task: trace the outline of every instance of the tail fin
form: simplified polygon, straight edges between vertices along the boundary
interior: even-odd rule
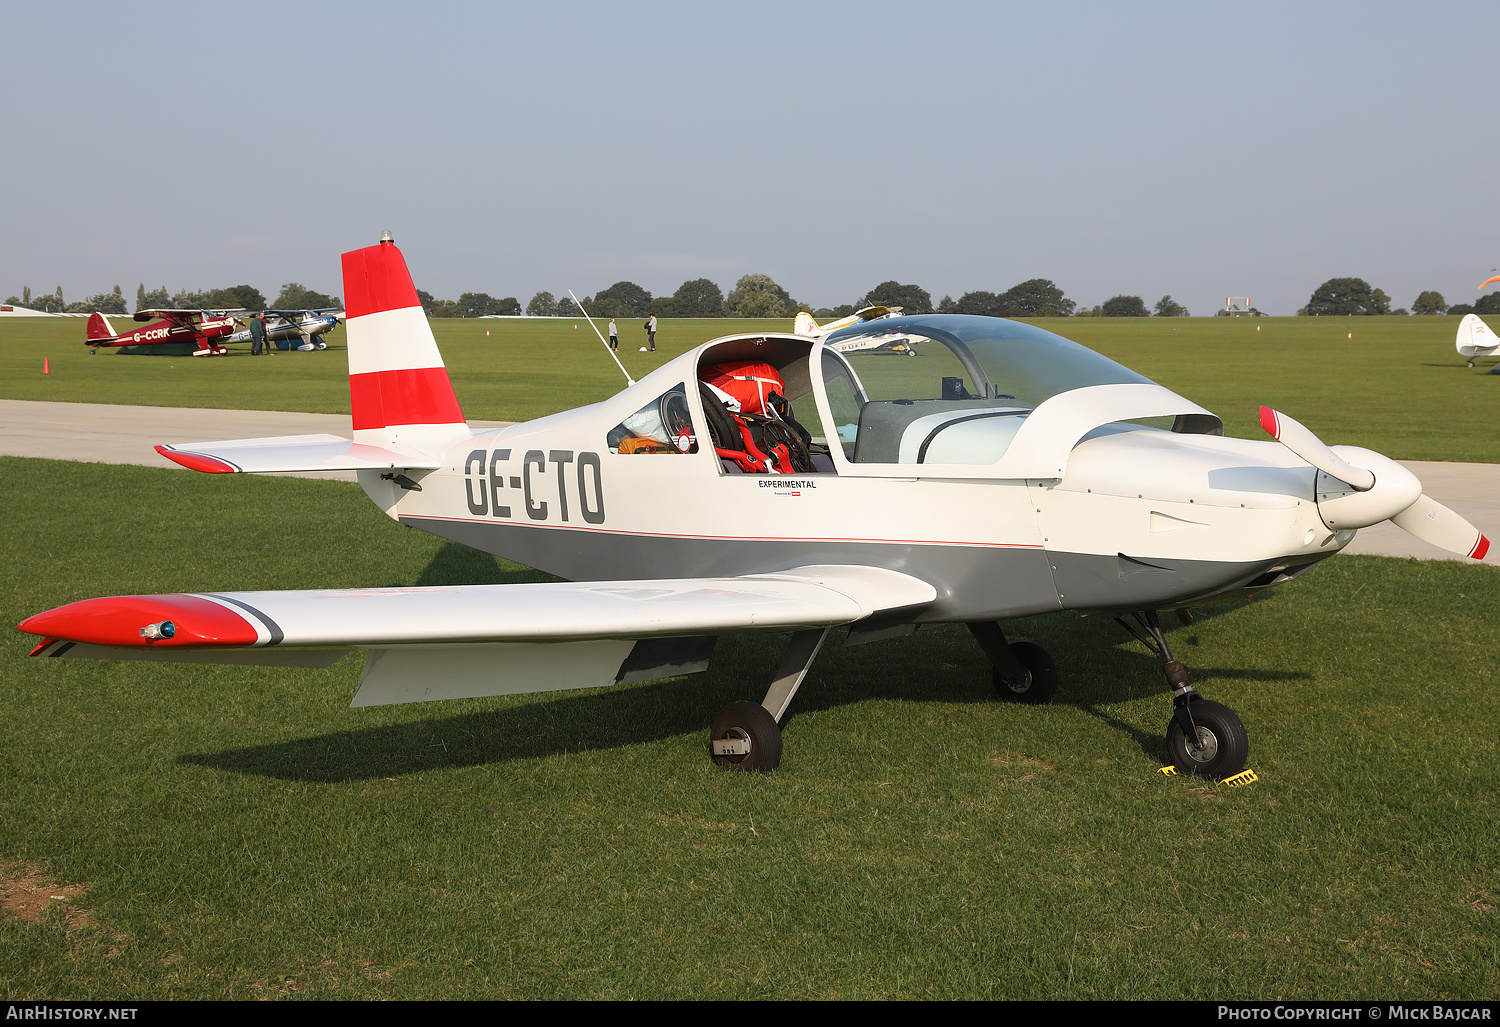
[[[1500,345],[1500,339],[1478,315],[1471,313],[1465,315],[1460,322],[1456,338],[1456,347],[1459,354],[1467,357],[1492,355]]]
[[[98,312],[94,312],[88,320],[86,327],[86,342],[109,340],[116,338],[117,334],[104,316]]]
[[[379,245],[346,253],[342,255],[352,418],[355,441],[434,449],[471,436],[401,252],[386,235]]]
[[[797,313],[794,325],[794,334],[815,338],[819,333],[818,325],[812,315],[805,311]]]

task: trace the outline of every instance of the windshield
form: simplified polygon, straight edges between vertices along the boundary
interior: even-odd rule
[[[848,460],[865,463],[991,463],[1000,459],[1028,412],[1055,395],[1090,386],[1117,384],[1151,384],[1147,378],[1070,340],[1033,326],[1003,319],[968,315],[919,315],[870,321],[837,331],[826,338],[821,374],[838,438]]]
[[[1004,319],[969,315],[919,315],[872,321],[842,329],[826,338],[825,346],[846,357],[864,385],[868,400],[958,398],[944,395],[944,379],[959,377],[968,396],[981,399],[1010,398],[1032,407],[1060,393],[1094,385],[1150,383],[1147,378],[1072,341],[1032,325]]]

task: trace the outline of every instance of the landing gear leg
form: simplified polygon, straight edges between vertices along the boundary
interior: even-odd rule
[[[1173,699],[1173,713],[1167,732],[1168,755],[1180,772],[1222,780],[1243,770],[1248,756],[1248,737],[1242,722],[1227,706],[1206,700],[1193,689],[1184,666],[1173,657],[1160,625],[1157,611],[1149,610],[1130,615],[1134,624],[1122,617],[1115,620],[1160,659]]]
[[[1030,642],[1008,643],[998,622],[968,623],[969,630],[993,664],[992,679],[997,695],[1004,700],[1032,704],[1046,704],[1055,696],[1058,685],[1057,669],[1049,654],[1040,646]]]
[[[728,769],[770,771],[778,767],[782,754],[782,741],[779,722],[811,666],[830,629],[822,628],[795,632],[778,668],[774,679],[763,701],[759,704],[743,701],[730,702],[715,718],[710,733],[710,755],[715,763]]]

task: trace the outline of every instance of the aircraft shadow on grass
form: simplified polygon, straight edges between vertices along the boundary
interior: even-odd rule
[[[699,732],[714,708],[755,691],[753,683],[769,676],[784,645],[784,635],[723,637],[707,675],[672,678],[614,689],[526,698],[524,704],[209,753],[183,754],[179,762],[231,772],[306,782],[349,782],[443,769],[501,763],[574,752],[611,750]],[[950,634],[934,641],[946,649],[935,655],[933,633],[846,649],[831,637],[784,725],[800,715],[871,701],[982,704],[996,702],[984,655],[961,628],[948,628]],[[1116,628],[1096,623],[1036,621],[1037,638],[1059,637],[1048,647],[1071,654],[1056,704],[1072,706],[1127,734],[1153,759],[1164,758],[1164,744],[1158,730],[1141,730],[1108,713],[1109,705],[1162,694],[1160,663]],[[495,558],[452,543],[443,546],[419,576],[417,584],[473,584],[535,579],[533,570],[506,570]],[[1308,672],[1193,667],[1194,677],[1266,682],[1310,680]],[[1194,613],[1197,621],[1219,617],[1249,604],[1245,600]],[[1180,656],[1197,646],[1197,637],[1186,628],[1172,634]]]

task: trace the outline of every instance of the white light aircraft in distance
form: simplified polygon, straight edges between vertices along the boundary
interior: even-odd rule
[[[799,312],[794,323],[794,334],[815,339],[822,339],[844,328],[876,320],[897,317],[902,313],[903,307],[878,305],[861,309],[853,314],[820,326],[809,312]],[[882,334],[865,334],[831,343],[836,352],[844,353],[874,351],[916,356],[915,341],[896,330]]]
[[[284,341],[289,343],[299,340],[296,345],[286,347],[302,351],[327,350],[327,343],[318,338],[338,326],[340,314],[336,308],[320,308],[292,310],[266,310],[259,312],[265,316],[265,339],[268,346]],[[250,328],[245,327],[220,341],[226,344],[253,342]]]
[[[1457,353],[1467,359],[1467,366],[1474,367],[1474,357],[1495,355],[1500,349],[1500,339],[1478,315],[1470,313],[1463,316],[1457,331],[1456,342]]]
[[[1006,319],[929,314],[851,324],[826,338],[760,332],[717,338],[673,359],[605,401],[496,430],[473,431],[465,421],[401,253],[387,234],[378,245],[343,254],[354,441],[321,435],[157,447],[170,459],[205,472],[258,472],[354,469],[368,497],[397,522],[570,579],[562,583],[120,596],[79,601],[29,617],[19,629],[43,636],[33,655],[326,667],[354,649],[365,655],[354,707],[606,685],[706,670],[717,635],[751,630],[792,633],[764,700],[731,702],[711,722],[709,755],[727,768],[770,770],[782,759],[781,718],[831,630],[847,626],[847,643],[869,642],[941,623],[964,623],[991,661],[997,694],[1017,702],[1047,702],[1058,688],[1055,664],[1039,645],[1006,640],[1004,620],[1066,610],[1116,618],[1159,658],[1172,700],[1166,751],[1181,771],[1222,779],[1246,765],[1248,734],[1232,710],[1197,694],[1169,647],[1157,614],[1242,597],[1297,577],[1346,546],[1359,528],[1389,519],[1421,539],[1481,559],[1489,542],[1463,518],[1423,495],[1417,478],[1398,464],[1365,448],[1327,446],[1295,420],[1263,407],[1261,423],[1276,441],[1224,438],[1219,417],[1119,364],[1048,331]],[[835,346],[895,329],[923,342],[915,361]]]

